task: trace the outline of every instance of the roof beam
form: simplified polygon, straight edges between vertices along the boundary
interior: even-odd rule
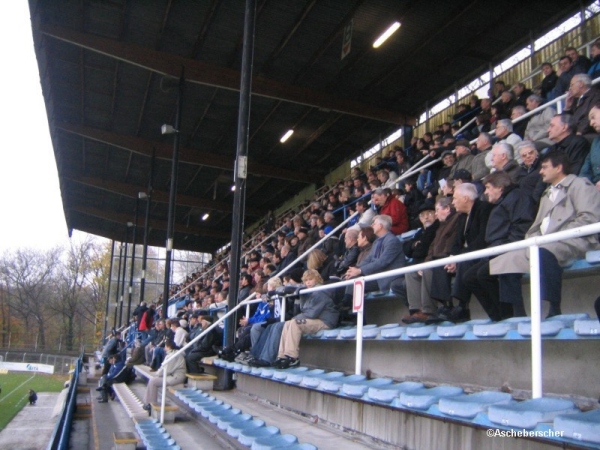
[[[238,71],[175,55],[169,54],[133,44],[84,33],[58,26],[42,25],[41,33],[72,44],[146,69],[156,73],[175,78],[179,78],[181,66],[185,67],[186,81],[239,92],[240,75]],[[255,95],[304,105],[399,125],[413,123],[414,119],[403,114],[354,101],[335,97],[326,93],[287,84],[257,76],[253,77],[252,94]]]
[[[66,178],[73,182],[107,191],[113,193],[131,198],[137,198],[139,192],[145,192],[147,187],[112,181],[91,177],[67,177]],[[232,203],[219,202],[180,194],[176,194],[176,205],[231,213],[232,209]],[[152,190],[152,201],[167,204],[169,203],[169,193],[164,191]],[[266,214],[267,210],[258,208],[246,207],[246,214],[254,216],[262,216]]]
[[[161,143],[138,137],[123,135],[91,127],[75,125],[63,122],[54,124],[56,128],[65,132],[81,136],[99,142],[149,157],[152,157],[152,149],[156,148],[156,158],[171,161],[172,157],[172,145]],[[203,152],[187,147],[180,148],[179,159],[180,163],[185,163],[193,165],[213,167],[226,170],[233,171],[233,158],[216,154]],[[321,180],[304,172],[285,170],[277,167],[261,164],[251,160],[248,163],[248,172],[254,175],[286,180],[296,181],[307,184],[320,181]]]
[[[88,206],[78,205],[71,205],[69,209],[78,213],[106,220],[124,225],[132,221],[131,215],[120,213],[107,211],[103,209]],[[181,224],[175,224],[175,231],[179,233],[209,237],[221,239],[229,239],[231,234],[223,231],[218,231],[192,226],[189,227]],[[150,227],[154,229],[167,230],[167,222],[162,220],[150,219]],[[144,218],[139,216],[137,226],[142,228],[144,224]]]

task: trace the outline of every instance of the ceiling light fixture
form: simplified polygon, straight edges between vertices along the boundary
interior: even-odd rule
[[[290,129],[281,137],[280,141],[281,143],[285,143],[291,136],[294,132],[294,130],[293,129]]]
[[[205,213],[202,217],[202,221],[206,221],[209,217],[209,213]]]
[[[236,188],[234,184],[233,186],[232,184],[231,189],[232,192],[235,191]]]
[[[382,35],[378,37],[376,41],[373,43],[373,47],[376,48],[380,47],[391,35],[399,29],[401,25],[400,22],[394,22]]]

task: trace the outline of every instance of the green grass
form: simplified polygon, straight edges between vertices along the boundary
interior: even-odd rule
[[[64,383],[68,378],[67,376],[51,375],[47,375],[36,373],[9,372],[8,374],[0,374],[0,386],[2,390],[0,397],[0,432],[8,424],[27,402],[28,392],[30,388],[38,393],[43,392],[59,392],[64,388]]]

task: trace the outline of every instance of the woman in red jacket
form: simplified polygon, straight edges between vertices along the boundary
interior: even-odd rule
[[[392,219],[392,226],[390,231],[395,235],[399,235],[409,230],[407,211],[405,205],[392,195],[391,194],[391,190],[386,188],[378,188],[373,191],[372,195],[372,199],[376,206],[380,215],[389,215]]]

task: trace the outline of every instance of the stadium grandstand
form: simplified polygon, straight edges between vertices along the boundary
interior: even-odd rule
[[[68,227],[110,239],[122,250],[111,261],[111,282],[104,319],[106,338],[96,352],[78,363],[73,382],[90,386],[70,393],[66,403],[91,404],[89,417],[65,414],[56,432],[90,419],[89,448],[339,448],[476,449],[600,448],[600,388],[597,375],[600,303],[600,136],[600,2],[559,1],[272,1],[30,1],[32,29]],[[161,294],[145,294],[146,247],[162,247],[167,271]],[[169,271],[173,251],[198,252],[203,262],[178,281]],[[145,259],[141,279],[133,279],[135,259]],[[125,283],[129,283],[129,303],[124,311]],[[130,249],[144,243],[143,257]],[[48,448],[64,448],[64,437]]]

